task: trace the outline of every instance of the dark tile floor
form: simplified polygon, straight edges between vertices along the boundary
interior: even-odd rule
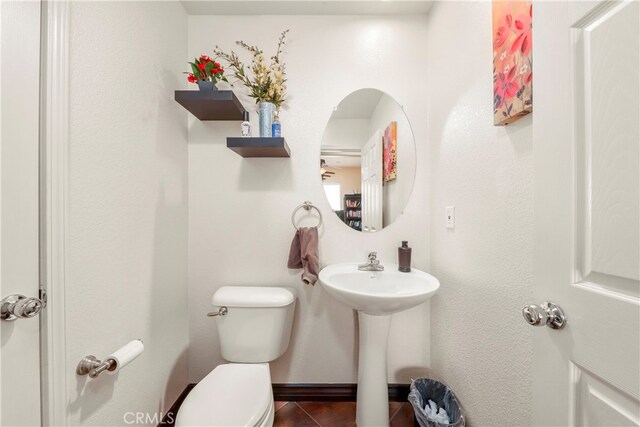
[[[275,404],[275,414],[274,427],[355,427],[356,407],[356,402],[301,401],[295,402],[277,402]],[[389,402],[390,427],[413,427],[415,424],[412,406],[405,402]]]

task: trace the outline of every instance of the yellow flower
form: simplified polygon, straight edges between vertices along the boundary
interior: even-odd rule
[[[256,46],[252,46],[242,41],[235,42],[240,46],[252,54],[252,60],[246,69],[245,66],[239,59],[236,53],[232,51],[228,54],[222,52],[217,45],[214,53],[229,63],[229,69],[234,70],[234,74],[236,78],[249,88],[251,92],[250,96],[255,98],[256,102],[274,102],[278,108],[284,103],[285,99],[286,88],[284,84],[286,77],[285,65],[280,62],[280,58],[285,42],[285,37],[289,30],[280,33],[277,49],[275,55],[269,57],[270,61],[267,64],[262,50]],[[244,72],[248,68],[249,73]]]

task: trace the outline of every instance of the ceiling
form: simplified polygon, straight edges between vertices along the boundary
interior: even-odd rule
[[[433,3],[432,0],[407,1],[403,0],[326,0],[322,1],[310,0],[282,0],[278,1],[268,0],[181,0],[188,14],[193,15],[406,15],[427,14]]]
[[[350,157],[330,156],[321,156],[322,159],[324,159],[328,168],[335,168],[354,167],[361,168],[361,157],[354,157],[348,156]]]
[[[361,160],[361,150],[357,148],[329,147],[323,146],[321,150],[321,159],[325,161],[327,166],[335,168],[346,167],[356,167],[360,168]]]
[[[357,96],[352,96],[356,93],[351,94],[342,100],[335,110],[331,117],[333,119],[370,119],[384,93],[375,89],[362,89],[357,92]]]

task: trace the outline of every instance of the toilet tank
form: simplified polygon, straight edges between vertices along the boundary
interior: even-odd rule
[[[296,296],[294,289],[279,287],[223,286],[216,291],[212,298],[212,304],[217,308],[224,306],[228,309],[226,316],[215,316],[222,357],[228,361],[242,363],[260,363],[269,362],[278,358],[285,352],[289,344],[293,321]]]

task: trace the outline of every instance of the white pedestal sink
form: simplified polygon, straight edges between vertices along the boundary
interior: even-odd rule
[[[409,273],[398,272],[398,265],[384,263],[385,270],[377,272],[357,270],[358,263],[330,264],[320,272],[319,279],[324,289],[335,298],[358,311],[359,331],[359,356],[356,423],[359,427],[382,426],[389,426],[387,372],[387,351],[389,328],[392,314],[414,307],[428,300],[439,289],[439,281],[434,277],[424,272],[414,269]]]

